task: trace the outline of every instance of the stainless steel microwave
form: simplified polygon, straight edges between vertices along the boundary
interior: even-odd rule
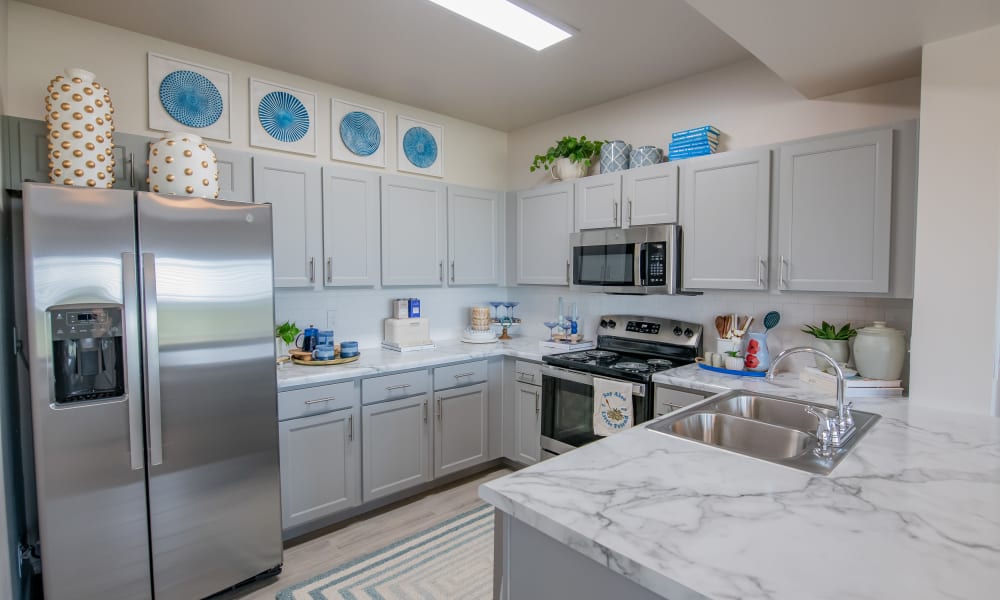
[[[681,294],[680,259],[681,230],[677,224],[636,227],[625,229],[608,229],[586,230],[571,234],[571,289],[575,290],[621,294]]]

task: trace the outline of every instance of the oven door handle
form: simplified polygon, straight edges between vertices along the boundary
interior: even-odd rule
[[[582,384],[593,387],[595,376],[549,365],[544,364],[540,367],[544,379],[546,376]],[[646,386],[643,384],[632,383],[632,394],[635,396],[645,396]],[[609,377],[600,377],[612,381],[622,381]]]

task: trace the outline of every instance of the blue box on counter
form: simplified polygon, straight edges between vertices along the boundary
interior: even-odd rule
[[[416,298],[410,298],[408,301],[408,318],[421,318],[420,300]]]

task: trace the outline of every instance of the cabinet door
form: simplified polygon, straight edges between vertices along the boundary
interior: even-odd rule
[[[358,431],[360,424],[358,408],[350,408],[323,414],[279,422],[280,470],[282,506],[282,528],[286,530],[360,504],[361,498],[361,479]]]
[[[210,146],[216,155],[220,186],[219,199],[243,202],[253,202],[253,183],[252,164],[253,158],[251,154],[223,147],[219,144],[214,147]]]
[[[346,286],[367,287],[378,287],[380,278],[379,267],[380,241],[379,177],[377,173],[339,167],[323,167],[323,217],[324,285],[330,287]]]
[[[714,156],[685,161],[681,169],[683,192],[680,202],[683,237],[683,287],[689,289],[734,289],[755,290],[767,288],[767,264],[769,253],[770,149],[754,149],[743,151],[733,151]]]
[[[857,133],[782,145],[780,149],[779,240],[780,289],[789,290],[874,293],[889,292],[889,273],[892,191],[892,152],[893,134],[892,129]]]
[[[624,217],[623,221],[626,227],[645,225],[677,223],[678,219],[678,168],[676,164],[664,163],[626,171],[623,176]]]
[[[619,227],[621,222],[621,195],[622,178],[620,173],[609,173],[596,176],[582,178],[575,182],[575,220],[576,230],[594,229]]]
[[[445,188],[443,184],[413,178],[393,176],[382,176],[381,213],[382,283],[387,286],[410,285],[441,285],[444,281],[444,263],[446,252],[446,239]]]
[[[150,137],[116,132],[113,135],[114,146],[113,153],[115,160],[114,172],[115,176],[114,188],[148,191],[149,187],[147,182],[149,149],[150,144],[156,140]]]
[[[256,157],[253,162],[254,203],[270,203],[272,208],[274,256],[274,287],[313,287],[317,278],[318,261],[321,256],[321,168],[309,162],[270,157]]]
[[[539,462],[541,451],[540,441],[541,435],[541,390],[539,386],[517,383],[515,387],[515,460],[523,464],[529,465]]]
[[[569,285],[570,254],[569,237],[573,229],[573,184],[564,182],[518,193],[516,212],[516,267],[518,284]]]
[[[434,470],[434,478],[440,477],[481,463],[488,459],[488,416],[489,410],[487,385],[483,383],[435,393]]]
[[[450,271],[448,280],[450,285],[495,285],[499,283],[500,263],[500,195],[495,192],[448,186],[448,258]]]
[[[431,395],[423,394],[413,397],[363,406],[363,498],[365,502],[400,491],[430,480],[432,471],[431,460],[431,431],[428,414]]]
[[[4,151],[4,170],[5,188],[13,190],[20,190],[24,181],[48,183],[49,179],[47,125],[42,121],[12,117],[3,117],[5,142]]]

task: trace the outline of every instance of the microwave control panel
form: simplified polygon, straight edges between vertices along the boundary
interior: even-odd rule
[[[666,285],[666,244],[661,242],[645,243],[646,263],[646,269],[644,285],[652,287]]]

